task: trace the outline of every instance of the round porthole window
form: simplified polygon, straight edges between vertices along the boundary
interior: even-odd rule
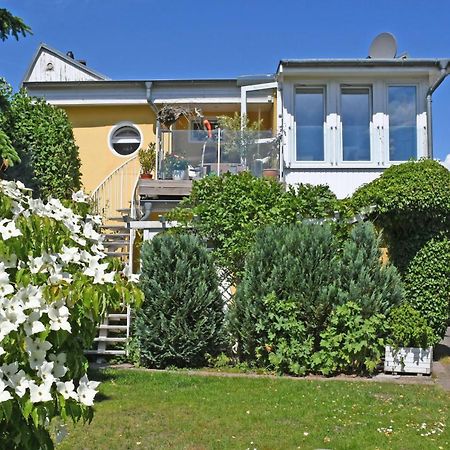
[[[140,147],[142,143],[142,135],[140,131],[137,127],[132,124],[128,123],[123,123],[115,126],[111,131],[109,140],[110,146],[114,152],[121,156],[127,156],[131,155],[137,151]]]

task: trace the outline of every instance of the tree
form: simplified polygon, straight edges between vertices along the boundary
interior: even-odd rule
[[[34,191],[35,195],[45,198],[51,196],[62,199],[71,197],[71,193],[80,189],[80,161],[70,122],[65,111],[49,104],[43,99],[29,97],[24,89],[13,95],[6,82],[2,81],[0,85],[0,128],[7,134],[11,144],[18,154],[21,162],[7,171],[4,178],[12,180],[19,180]]]
[[[31,28],[23,22],[21,18],[13,15],[7,10],[1,7],[0,12],[0,38],[3,42],[11,36],[14,36],[17,41],[21,34],[24,38],[28,34],[32,34]]]

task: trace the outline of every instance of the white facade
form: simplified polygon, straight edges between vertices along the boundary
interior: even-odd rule
[[[360,185],[372,181],[391,165],[403,162],[410,158],[417,159],[428,156],[426,98],[430,84],[438,70],[432,67],[344,67],[306,67],[284,68],[281,62],[279,80],[282,92],[282,111],[280,115],[280,126],[283,130],[284,177],[288,184],[306,183],[317,184],[328,184],[338,197],[342,198],[351,195]],[[368,108],[360,114],[368,115],[366,123],[367,152],[359,160],[357,155],[345,156],[344,136],[352,133],[351,125],[346,130],[343,118],[343,95],[353,92],[363,92]],[[323,153],[318,155],[303,153],[302,145],[306,146],[299,137],[303,131],[299,122],[310,120],[310,113],[299,107],[303,94],[307,97],[308,92],[316,93],[319,100],[323,101],[323,121],[321,125],[323,136],[316,135],[316,140],[323,140]],[[409,134],[415,138],[411,144],[411,155],[396,158],[394,149],[395,137],[390,125],[403,119],[389,116],[392,109],[392,92],[403,90],[411,95],[411,99],[404,101],[405,105],[401,104],[402,99],[396,102],[395,115],[410,115],[409,121],[414,123],[414,131],[409,124]],[[353,120],[358,120],[358,115],[354,114]]]

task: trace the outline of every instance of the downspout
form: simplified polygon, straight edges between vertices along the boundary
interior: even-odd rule
[[[155,132],[156,136],[156,169],[155,178],[158,179],[158,175],[160,158],[160,142],[161,138],[160,127],[160,122],[158,119],[158,110],[156,106],[153,102],[151,96],[152,98],[152,91],[153,81],[145,81],[146,93],[146,98],[147,102],[152,110],[155,114],[156,120],[156,128]]]
[[[440,71],[440,75],[439,77],[428,90],[426,95],[427,129],[427,137],[428,157],[433,160],[433,150],[432,127],[432,95],[444,80],[449,73],[448,70],[449,62],[450,61],[446,60],[439,61]]]

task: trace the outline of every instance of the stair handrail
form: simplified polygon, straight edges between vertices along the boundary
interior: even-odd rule
[[[128,159],[115,169],[103,179],[99,185],[95,188],[90,197],[93,202],[98,213],[102,214],[110,208],[112,213],[114,210],[128,206],[130,204],[129,191],[131,189],[134,196],[135,184],[135,177],[139,177],[140,170],[135,165],[138,159],[138,155],[135,155]],[[131,167],[131,173],[126,172],[129,167]]]
[[[138,158],[138,155],[134,155],[133,157],[127,160],[118,167],[114,169],[111,173],[104,178],[94,190],[91,195],[91,199],[93,199],[97,193],[108,180],[110,178],[117,172],[121,170],[124,166],[128,165],[131,162]]]

